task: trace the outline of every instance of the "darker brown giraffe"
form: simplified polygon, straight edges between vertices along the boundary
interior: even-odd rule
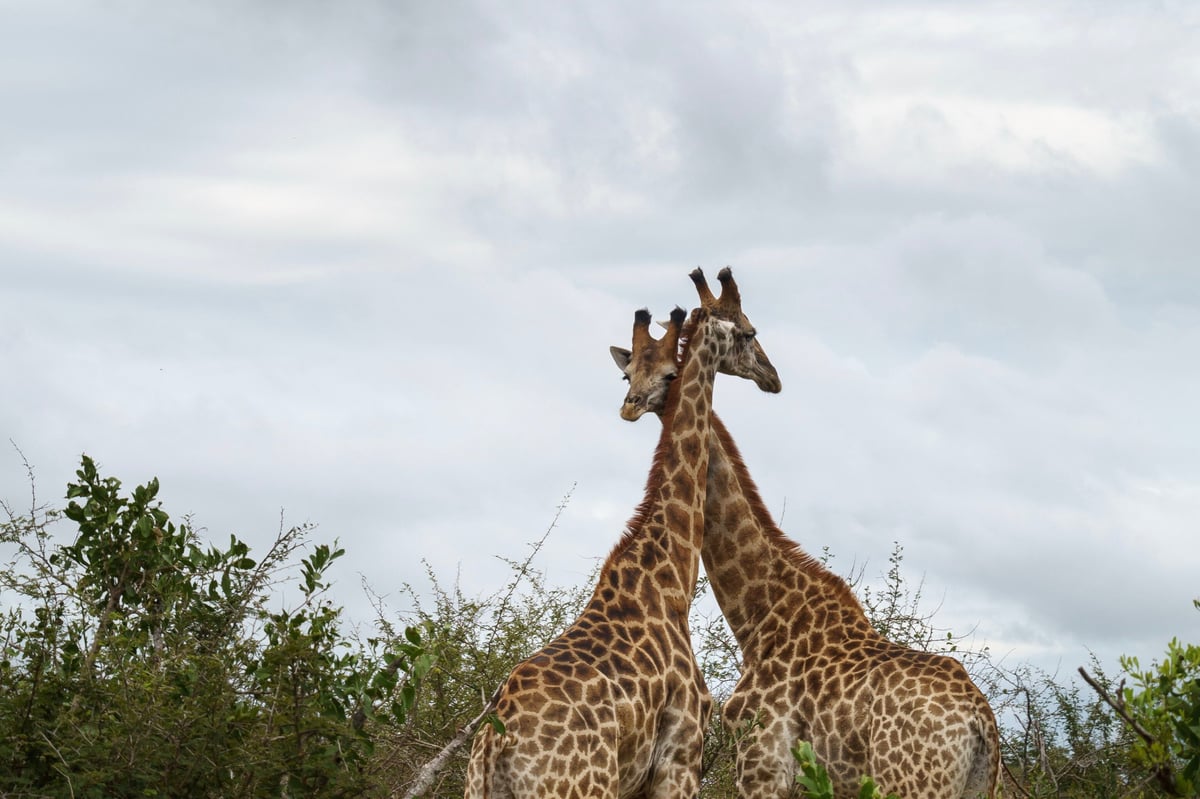
[[[858,797],[858,777],[870,773],[885,790],[909,799],[971,799],[995,796],[999,766],[999,737],[991,708],[960,663],[949,657],[916,651],[889,642],[874,630],[848,585],[786,537],[771,518],[728,430],[714,414],[711,421],[702,559],[714,593],[743,653],[743,674],[723,709],[723,724],[736,739],[739,794],[743,799],[774,799],[792,794],[796,766],[789,750],[797,740],[809,740],[831,776],[837,797]],[[612,347],[612,354],[631,385],[621,416],[631,420],[660,409],[663,392],[677,370],[674,321],[661,341],[634,338],[633,351]]]
[[[688,614],[698,575],[707,468],[712,388],[717,369],[754,378],[742,365],[765,361],[752,337],[729,321],[741,316],[739,291],[726,271],[721,272],[722,296],[714,298],[698,269],[691,273],[702,301],[685,328],[686,340],[677,376],[663,398],[663,430],[650,468],[645,494],[623,536],[603,564],[594,593],[577,621],[547,646],[517,666],[497,694],[496,714],[505,729],[503,733],[485,724],[474,740],[467,776],[467,799],[522,797],[693,798],[698,795],[703,735],[713,703],[691,650]],[[649,312],[639,311],[635,318],[635,336],[648,336]],[[677,331],[684,318],[682,310],[673,315]]]

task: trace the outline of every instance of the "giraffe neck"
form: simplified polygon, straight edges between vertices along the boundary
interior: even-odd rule
[[[848,636],[874,635],[858,600],[842,580],[804,552],[777,527],[768,512],[727,428],[714,414],[711,425],[709,462],[702,557],[714,594],[748,663],[766,657],[784,635],[796,646],[803,646],[806,638],[818,636],[826,642],[831,631],[840,628]],[[813,624],[797,625],[795,619],[816,608],[821,609]]]
[[[698,576],[709,454],[711,403],[719,342],[713,339],[709,316],[702,314],[691,327],[678,378],[670,386],[663,415],[663,427],[648,477],[644,498],[627,526],[627,531],[602,568],[599,584],[589,606],[612,617],[611,607],[627,602],[643,607],[662,605],[664,613],[685,625]]]

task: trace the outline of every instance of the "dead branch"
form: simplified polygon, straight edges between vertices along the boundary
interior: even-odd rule
[[[415,779],[401,799],[416,799],[430,788],[437,774],[444,768],[450,757],[470,739],[489,714],[495,710],[500,692],[498,688],[479,714],[464,726],[455,737],[436,755],[423,766]],[[392,799],[400,796],[398,791],[392,794]]]

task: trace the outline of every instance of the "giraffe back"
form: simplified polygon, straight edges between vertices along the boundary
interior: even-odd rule
[[[858,777],[869,773],[883,789],[909,799],[956,799],[994,796],[999,772],[999,737],[991,708],[960,662],[948,656],[915,650],[888,641],[875,630],[849,586],[780,531],[765,508],[734,443],[721,421],[714,415],[706,505],[706,526],[702,555],[715,595],[743,651],[744,671],[723,709],[723,723],[738,739],[738,772],[741,797],[781,797],[789,795],[796,767],[789,751],[797,740],[809,740],[831,776],[838,798],[858,796]]]

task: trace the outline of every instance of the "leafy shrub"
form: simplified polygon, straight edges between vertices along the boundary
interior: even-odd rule
[[[1166,789],[1179,796],[1200,796],[1200,645],[1184,644],[1173,638],[1168,644],[1166,656],[1161,662],[1154,662],[1147,670],[1142,670],[1136,657],[1122,658],[1122,666],[1130,675],[1134,685],[1123,691],[1124,703],[1132,722],[1140,734],[1134,739],[1133,756],[1139,765],[1163,777]]]
[[[23,516],[5,506],[9,519],[0,526],[0,541],[16,551],[12,561],[0,573],[0,590],[13,597],[0,625],[0,794],[54,797],[186,796],[205,797],[347,796],[360,794],[370,783],[374,727],[401,724],[416,698],[416,686],[433,665],[415,628],[391,655],[379,655],[380,640],[358,647],[340,631],[341,610],[326,599],[327,571],[343,551],[320,543],[299,563],[300,605],[270,613],[267,601],[288,582],[289,560],[307,546],[308,526],[281,531],[263,559],[255,561],[245,543],[232,536],[227,546],[205,546],[187,523],[175,524],[157,499],[159,483],[153,479],[124,495],[119,479],[101,476],[93,460],[84,456],[63,511],[35,507]],[[50,528],[66,518],[77,530],[69,544],[55,543]]]
[[[800,740],[792,749],[792,754],[798,765],[798,771],[795,780],[800,789],[801,795],[807,799],[834,799],[834,791],[832,781],[823,765],[818,760],[810,742]],[[872,777],[864,775],[860,778],[858,799],[900,799],[896,794],[890,793],[884,796]]]

